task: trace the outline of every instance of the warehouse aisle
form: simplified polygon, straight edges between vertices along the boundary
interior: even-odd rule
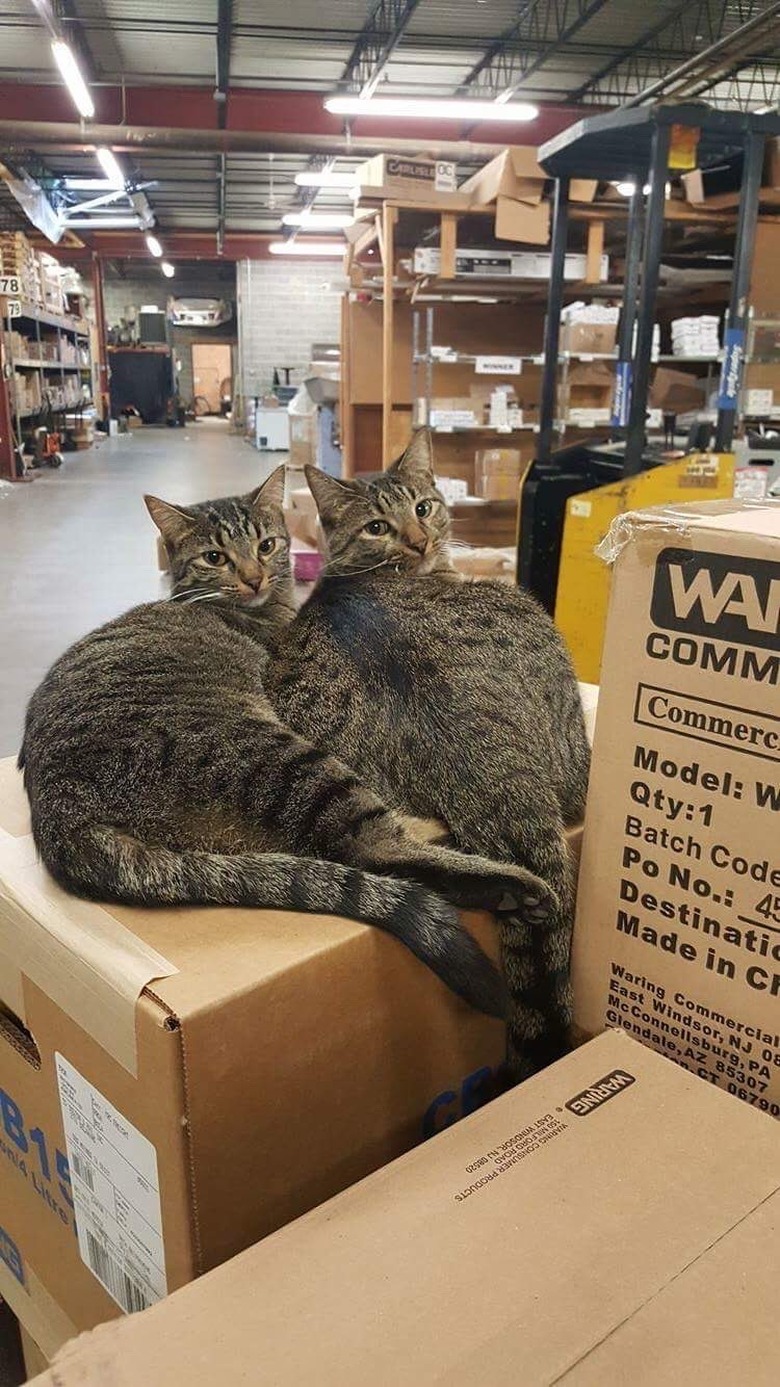
[[[61,471],[41,471],[32,484],[0,487],[0,648],[4,655],[0,672],[0,756],[16,753],[27,699],[56,656],[78,637],[136,603],[156,598],[161,590],[156,564],[155,532],[141,499],[145,490],[182,503],[249,490],[282,459],[272,454],[270,464],[240,437],[231,434],[225,420],[205,419],[184,430],[147,429],[103,441],[89,452],[66,455]]]

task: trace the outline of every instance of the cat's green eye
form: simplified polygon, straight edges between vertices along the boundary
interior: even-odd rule
[[[415,515],[420,518],[425,518],[430,515],[433,507],[431,500],[421,500],[415,506]]]
[[[376,519],[368,522],[363,529],[369,534],[373,536],[377,536],[385,534],[389,532],[391,526],[385,521]]]
[[[266,537],[258,543],[258,552],[265,555],[270,554],[276,547],[277,541],[275,537]]]
[[[224,553],[220,551],[206,551],[203,556],[207,563],[215,567],[223,566],[226,561],[226,557]]]

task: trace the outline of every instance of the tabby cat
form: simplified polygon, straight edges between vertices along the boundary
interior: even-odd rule
[[[461,996],[490,1014],[504,1014],[505,998],[501,975],[460,925],[455,909],[433,892],[461,904],[509,907],[529,891],[536,902],[546,891],[529,873],[415,839],[412,825],[386,807],[346,765],[302,739],[281,723],[263,693],[264,641],[272,627],[288,624],[293,614],[288,538],[282,514],[283,468],[248,496],[181,508],[147,496],[147,507],[165,539],[173,580],[172,598],[138,607],[79,641],[57,661],[30,700],[20,761],[31,803],[34,838],[46,867],[67,889],[88,897],[149,905],[193,903],[270,907],[347,915],[393,932]]]
[[[450,569],[450,518],[433,476],[429,435],[421,431],[400,461],[375,480],[335,481],[314,468],[306,469],[324,534],[328,561],[312,596],[284,632],[266,677],[266,692],[277,711],[294,730],[348,763],[394,809],[445,822],[458,849],[525,866],[549,885],[556,901],[551,914],[526,910],[502,921],[502,958],[510,995],[508,1054],[510,1072],[517,1080],[556,1057],[567,1047],[570,1009],[568,971],[573,889],[564,828],[581,820],[589,767],[589,751],[576,679],[565,647],[548,616],[529,594],[498,582],[464,580]]]

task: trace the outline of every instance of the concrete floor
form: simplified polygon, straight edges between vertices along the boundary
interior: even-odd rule
[[[174,502],[186,503],[250,490],[277,465],[283,455],[260,455],[241,438],[231,434],[225,420],[202,420],[184,430],[144,429],[113,439],[105,438],[87,452],[67,454],[60,471],[41,470],[32,483],[0,487],[0,756],[16,754],[28,698],[55,658],[78,637],[132,606],[160,595],[161,585],[156,563],[155,531],[141,498],[148,491]]]

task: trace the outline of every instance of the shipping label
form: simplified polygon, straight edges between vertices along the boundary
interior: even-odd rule
[[[127,1313],[146,1308],[167,1294],[156,1149],[65,1057],[57,1053],[56,1064],[61,1108],[72,1184],[79,1247],[82,1260],[113,1299]]]

